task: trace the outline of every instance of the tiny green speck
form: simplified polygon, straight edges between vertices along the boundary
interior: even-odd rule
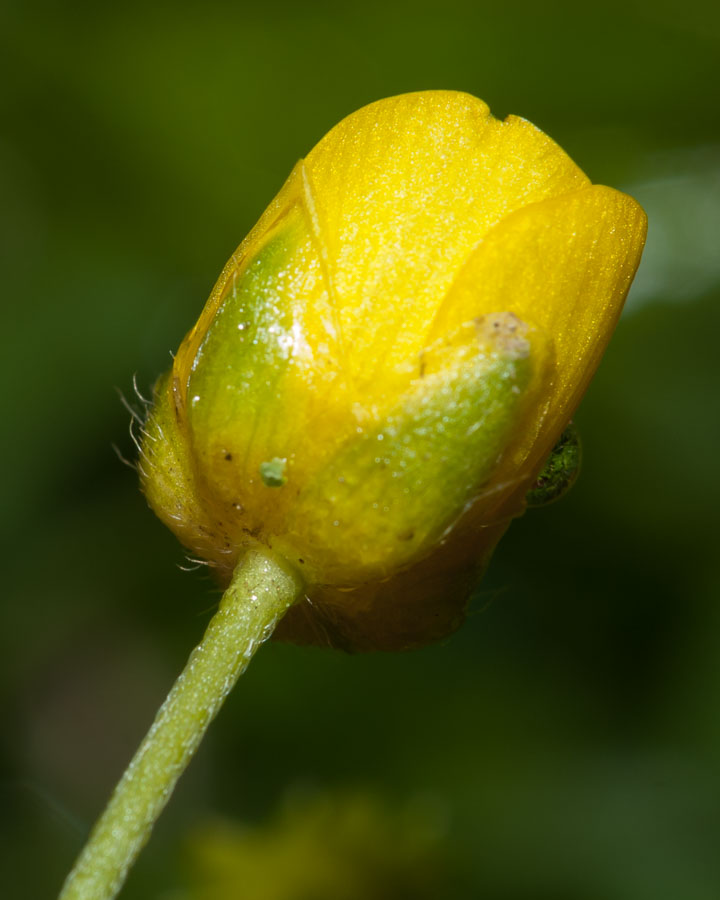
[[[266,487],[281,487],[287,482],[284,474],[287,461],[285,458],[278,458],[276,457],[269,461],[261,463],[259,469],[262,480]]]

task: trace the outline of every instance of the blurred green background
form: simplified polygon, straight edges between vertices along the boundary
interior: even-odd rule
[[[522,114],[554,137],[595,181],[623,188],[643,202],[651,220],[646,257],[614,341],[577,418],[585,441],[585,471],[568,500],[516,522],[501,545],[464,628],[447,643],[409,654],[358,656],[278,645],[266,646],[226,705],[128,882],[124,897],[305,900],[431,897],[529,900],[716,900],[720,893],[720,557],[717,553],[720,445],[718,336],[720,326],[720,6],[709,0],[482,3],[375,0],[345,7],[326,2],[112,4],[4,1],[0,14],[0,248],[5,321],[2,344],[2,741],[0,745],[0,892],[18,900],[53,897],[105,799],[211,614],[217,596],[206,576],[181,572],[182,550],[146,507],[133,474],[112,451],[134,456],[117,390],[131,395],[133,372],[145,392],[194,320],[223,264],[301,156],[340,118],[368,101],[408,90],[452,87],[482,96],[497,115]]]

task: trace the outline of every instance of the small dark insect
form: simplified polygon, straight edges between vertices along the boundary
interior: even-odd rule
[[[554,447],[535,483],[526,496],[527,507],[534,508],[547,505],[561,498],[574,484],[579,474],[581,464],[582,450],[580,436],[572,421],[565,429]]]

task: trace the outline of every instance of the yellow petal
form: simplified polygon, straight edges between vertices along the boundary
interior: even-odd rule
[[[349,374],[365,390],[375,391],[387,372],[414,356],[425,345],[425,335],[440,300],[447,292],[458,270],[479,240],[503,217],[528,204],[589,186],[588,178],[553,141],[528,122],[512,116],[503,122],[492,117],[487,106],[477,98],[458,92],[434,91],[397,96],[365,107],[335,126],[305,159],[306,194],[327,266]]]
[[[607,187],[593,186],[567,195],[533,204],[508,216],[486,235],[463,267],[438,312],[428,336],[430,342],[468,319],[496,309],[507,309],[551,339],[554,345],[554,374],[546,389],[545,402],[521,431],[519,439],[504,461],[509,470],[521,465],[528,476],[542,463],[565,424],[570,418],[600,360],[617,321],[639,261],[646,234],[646,217],[640,206],[628,196]]]

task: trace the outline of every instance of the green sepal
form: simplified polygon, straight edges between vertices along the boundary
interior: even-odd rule
[[[532,333],[532,353],[526,326],[509,313],[499,313],[467,323],[442,342],[423,352],[418,373],[396,405],[383,417],[348,440],[297,497],[289,530],[280,543],[285,553],[293,545],[304,558],[314,556],[325,572],[336,570],[356,580],[380,576],[405,565],[432,549],[470,504],[484,492],[493,490],[492,475],[519,428],[529,392],[535,386],[544,356],[542,337]]]

